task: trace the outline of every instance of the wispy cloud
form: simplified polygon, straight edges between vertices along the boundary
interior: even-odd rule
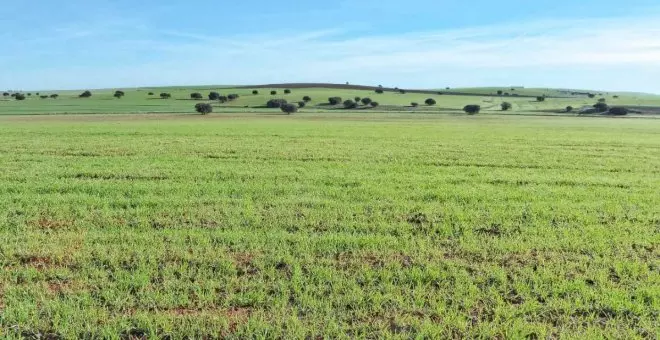
[[[624,85],[620,79],[631,81],[633,76],[660,73],[660,17],[635,18],[623,18],[570,20],[549,20],[473,28],[376,36],[350,36],[351,32],[344,29],[334,29],[301,33],[279,32],[268,34],[226,37],[205,35],[192,32],[152,30],[145,26],[137,27],[133,22],[102,26],[88,30],[77,27],[58,30],[54,35],[81,41],[81,45],[95,53],[110,53],[123,63],[93,65],[65,70],[69,74],[89,73],[99,80],[98,87],[158,84],[193,84],[197,83],[238,84],[280,81],[326,81],[395,84],[417,87],[441,87],[445,85],[491,85],[497,81],[507,84],[524,84],[536,76],[535,85],[641,90],[660,92],[660,86],[641,79]],[[69,82],[68,87],[88,87],[97,83]],[[55,78],[60,71],[53,69],[43,73]],[[0,76],[0,84],[15,80]],[[48,49],[43,53],[58,53],[45,44]],[[543,76],[543,72],[553,73]]]

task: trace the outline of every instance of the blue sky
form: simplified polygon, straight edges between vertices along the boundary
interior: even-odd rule
[[[0,6],[0,64],[0,88],[18,90],[109,88],[162,85],[251,84],[282,82],[345,82],[417,88],[437,88],[467,86],[506,86],[510,85],[660,92],[660,4],[655,0],[630,0],[625,2],[609,0],[499,1],[381,0],[323,1],[188,1],[160,0],[68,1],[32,0],[23,6]]]

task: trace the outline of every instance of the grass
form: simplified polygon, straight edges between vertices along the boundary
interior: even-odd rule
[[[120,338],[161,337],[303,338],[307,337],[546,338],[653,338],[657,336],[660,276],[658,269],[660,218],[660,121],[649,119],[590,119],[561,117],[465,116],[388,113],[378,115],[350,113],[316,115],[268,116],[247,113],[235,115],[4,116],[0,122],[0,337]]]
[[[77,98],[82,91],[70,91],[40,92],[41,96],[57,92],[61,97],[57,99],[40,99],[34,94],[24,101],[15,101],[0,96],[0,115],[51,114],[142,113],[194,113],[193,107],[199,101],[190,99],[191,92],[199,92],[206,96],[211,90],[224,94],[237,93],[241,96],[238,100],[223,104],[214,103],[216,112],[242,113],[271,112],[275,110],[263,108],[267,101],[272,98],[283,98],[291,102],[297,102],[307,95],[313,99],[300,113],[329,112],[338,108],[325,105],[329,97],[338,96],[347,99],[368,97],[382,104],[378,109],[365,109],[374,112],[394,112],[460,113],[466,104],[480,104],[484,113],[511,114],[556,114],[570,105],[576,108],[594,104],[598,98],[590,99],[584,96],[571,96],[557,90],[545,89],[517,89],[515,93],[522,95],[531,96],[546,94],[555,97],[569,96],[565,98],[548,98],[544,103],[536,102],[535,98],[494,96],[498,88],[454,89],[450,91],[475,94],[468,96],[464,95],[401,93],[389,91],[383,94],[377,94],[372,91],[343,89],[319,88],[307,88],[293,89],[291,94],[284,94],[284,88],[272,89],[259,88],[259,95],[252,95],[252,89],[242,89],[218,87],[174,87],[170,88],[153,88],[125,89],[126,96],[121,99],[113,98],[114,89],[94,90],[92,98]],[[643,106],[651,106],[660,107],[660,96],[622,93],[602,93],[610,105]],[[505,100],[513,104],[512,111],[502,112],[499,105]],[[422,105],[428,97],[437,100],[437,105],[430,107]],[[157,96],[162,92],[172,93],[173,98],[164,100]],[[413,101],[422,104],[419,108],[409,107]],[[269,95],[271,90],[275,90],[279,93],[275,96]],[[504,91],[512,92],[508,87]],[[620,98],[613,98],[616,94]],[[149,96],[152,91],[155,95]]]

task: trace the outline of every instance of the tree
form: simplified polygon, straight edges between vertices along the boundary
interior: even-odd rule
[[[229,94],[227,97],[229,101],[231,101],[235,100],[239,98],[239,95],[237,94]]]
[[[32,93],[27,93],[27,96],[32,96]]]
[[[361,101],[363,105],[368,105],[373,101],[369,98],[367,96],[366,98],[362,98]]]
[[[406,91],[402,89],[400,89],[399,92],[401,94],[406,94]]]
[[[539,96],[535,99],[539,102],[544,102],[546,98],[543,96]]]
[[[38,92],[36,93],[34,94],[38,96],[41,94]]]
[[[119,90],[115,91],[115,92],[113,96],[119,99],[123,97],[126,94],[122,91]]]
[[[571,106],[567,106],[566,109],[567,114],[569,112],[571,112],[575,109]]]
[[[163,99],[167,99],[171,98],[171,94],[169,93],[160,93],[160,98]]]
[[[609,110],[609,106],[605,103],[603,102],[599,102],[592,106],[600,113],[606,112]]]
[[[89,90],[85,91],[81,94],[78,96],[81,98],[88,98],[92,96],[92,94]]]
[[[7,92],[3,92],[3,96],[6,97],[11,95]]]
[[[436,104],[436,100],[432,98],[429,98],[425,100],[425,104],[429,106],[437,105]]]
[[[354,99],[357,105],[358,103],[359,105],[360,100],[361,102],[361,97],[357,96],[354,98]]]
[[[606,101],[606,99],[605,98],[602,98],[598,99],[598,102],[603,103],[607,102]]]
[[[209,100],[219,100],[220,96],[219,92],[211,91],[208,96]]]
[[[310,102],[312,100],[311,97],[308,96],[304,96],[303,99],[303,101],[308,102]]]
[[[228,101],[230,99],[226,96],[221,95],[218,97],[218,101],[222,103],[224,103]]]
[[[373,107],[374,108],[379,106],[379,103],[374,101],[373,100],[370,104],[372,108]]]
[[[207,103],[199,103],[195,105],[195,111],[203,115],[206,115],[213,112],[213,109],[211,105]]]
[[[353,109],[357,107],[357,103],[350,99],[343,102],[343,105],[345,109]]]
[[[627,108],[623,107],[612,107],[610,108],[609,109],[609,114],[614,115],[626,115],[630,112],[629,111]]]
[[[595,94],[589,93],[588,96],[590,98],[595,98]]]
[[[480,111],[481,107],[478,105],[466,105],[463,110],[467,113],[471,115],[478,114]]]
[[[618,95],[614,95],[613,97],[614,99],[618,99],[620,97]]]
[[[52,94],[51,93],[50,98],[56,99],[60,96],[57,94]]]
[[[512,108],[512,104],[508,102],[503,102],[501,105],[502,112],[503,111],[507,111],[511,109]]]
[[[503,93],[503,91],[502,90],[498,90],[497,93],[500,97]]]
[[[27,97],[23,94],[19,93],[15,95],[15,99],[19,101],[25,100],[26,98]]]
[[[199,100],[203,99],[203,97],[201,93],[199,93],[195,92],[197,93],[192,93],[190,94],[190,98],[195,100]]]
[[[416,102],[412,102],[411,105],[413,107],[417,107],[420,105]]]
[[[282,112],[289,114],[289,115],[298,111],[298,106],[297,106],[293,104],[285,104],[280,107],[280,108]]]
[[[46,99],[50,96],[46,95],[40,95],[40,98],[42,99]]]
[[[284,92],[284,94],[291,94],[291,90],[289,89],[285,89]]]
[[[253,90],[252,93],[254,95],[258,95],[259,93],[259,91],[257,90]]]
[[[329,104],[332,105],[337,105],[342,103],[342,98],[340,97],[330,97],[328,100]]]
[[[270,94],[274,96],[275,95],[277,95],[277,91],[273,91],[275,90],[271,91]]]
[[[153,96],[154,94],[154,92],[148,92],[149,97],[150,96]]]
[[[380,88],[378,89],[377,90],[376,88],[375,93],[379,94],[383,94],[384,92],[384,90]]]
[[[287,104],[287,101],[283,99],[270,99],[266,104],[267,107],[270,108],[281,108],[282,106]]]
[[[306,106],[306,102],[304,101],[299,101],[298,103],[298,107],[300,108],[304,108]]]

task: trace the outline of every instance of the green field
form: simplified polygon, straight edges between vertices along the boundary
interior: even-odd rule
[[[127,92],[125,99],[110,99],[111,90],[88,99],[69,98],[0,102],[0,241],[0,337],[7,338],[242,338],[581,338],[657,339],[660,286],[660,120],[516,116],[537,109],[557,109],[586,99],[548,99],[544,104],[516,98],[511,116],[376,112],[328,112],[308,110],[292,116],[270,115],[267,110],[225,108],[210,116],[182,114],[141,115],[137,112],[191,112],[193,101],[145,99],[146,90]],[[482,97],[439,96],[437,108],[458,109]],[[332,93],[348,98],[352,91],[294,90],[293,96],[311,95],[319,104]],[[429,96],[386,94],[378,101],[385,105],[403,104]],[[262,105],[267,96],[243,95],[237,105]],[[130,115],[22,115],[58,113],[134,113]],[[621,102],[651,102],[655,99],[623,96]],[[183,97],[191,91],[180,90],[174,97]]]
[[[360,111],[383,112],[461,113],[464,106],[470,104],[481,105],[483,114],[558,114],[569,105],[577,108],[593,105],[600,98],[604,98],[609,105],[638,106],[655,106],[654,114],[660,113],[660,96],[626,93],[607,93],[592,91],[603,95],[592,99],[583,95],[575,97],[555,89],[517,89],[513,92],[508,88],[500,89],[522,97],[496,96],[498,88],[483,88],[438,90],[442,95],[435,91],[431,94],[415,93],[400,94],[391,90],[379,95],[373,91],[331,88],[293,88],[291,94],[284,94],[284,88],[258,88],[259,95],[252,95],[252,89],[228,88],[216,86],[182,87],[125,89],[125,97],[118,99],[113,97],[114,89],[94,90],[91,98],[77,98],[82,91],[51,91],[39,92],[41,96],[56,93],[61,96],[57,99],[39,99],[35,92],[24,101],[15,101],[8,97],[0,97],[0,115],[53,114],[136,113],[194,113],[194,105],[201,101],[189,99],[192,92],[200,92],[205,98],[211,90],[226,95],[235,93],[240,95],[240,99],[222,104],[213,102],[215,112],[237,113],[274,112],[280,111],[263,108],[267,101],[272,98],[285,99],[291,102],[301,101],[304,96],[309,96],[313,99],[299,114],[344,110],[326,105],[328,98],[336,96],[347,99],[368,97],[380,103],[380,107],[375,109],[362,107]],[[505,101],[512,103],[513,107],[511,111],[501,112],[500,104]],[[546,95],[550,97],[544,102],[538,102],[533,98],[522,96],[541,96]],[[437,105],[429,107],[423,104],[428,97],[436,100]],[[161,99],[158,95],[163,92],[172,94],[172,99]],[[420,104],[418,108],[409,107],[412,102]],[[271,90],[276,90],[278,94],[274,96],[270,95]],[[451,93],[467,93],[472,95],[456,95]]]

